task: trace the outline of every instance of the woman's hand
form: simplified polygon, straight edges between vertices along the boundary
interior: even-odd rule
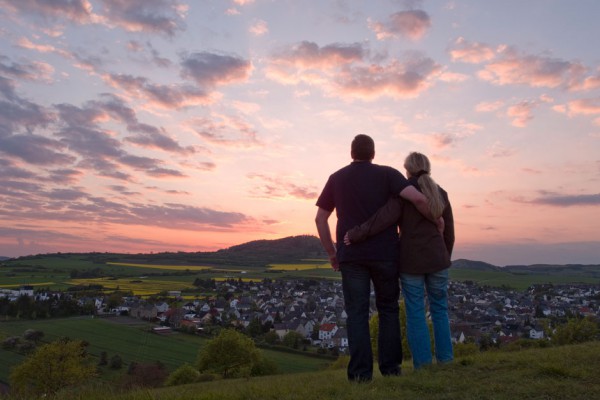
[[[344,236],[344,244],[349,246],[349,245],[353,244],[352,243],[349,237],[349,233],[347,231],[346,234]]]

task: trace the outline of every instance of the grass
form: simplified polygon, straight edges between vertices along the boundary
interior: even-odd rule
[[[97,386],[63,392],[57,398],[68,400],[93,400],[97,399],[134,400],[158,399],[165,400],[209,400],[276,399],[280,400],[343,399],[355,400],[386,399],[517,399],[585,399],[600,398],[600,373],[597,368],[598,356],[600,349],[600,343],[590,343],[582,345],[530,350],[518,352],[489,352],[457,360],[452,365],[436,366],[416,372],[405,365],[403,376],[398,378],[383,378],[376,374],[374,382],[364,385],[351,384],[346,381],[344,370],[326,371],[237,380],[219,381],[168,388],[133,391],[129,393],[121,393],[113,387]],[[0,359],[4,360],[4,354],[0,353]]]
[[[167,336],[158,335],[147,331],[151,325],[136,320],[120,318],[108,319],[83,317],[75,318],[13,322],[0,322],[0,338],[11,336],[20,336],[28,329],[34,329],[44,332],[44,341],[48,342],[64,337],[75,339],[84,340],[90,343],[88,350],[91,356],[99,359],[100,353],[106,351],[109,359],[115,355],[120,355],[126,365],[132,361],[148,363],[158,361],[164,363],[169,371],[174,370],[185,363],[195,364],[199,349],[206,343],[207,339],[191,335],[177,333]],[[293,373],[319,370],[324,368],[327,361],[320,358],[311,357],[301,354],[296,354],[267,349],[263,350],[265,357],[274,360],[282,373]],[[0,381],[7,381],[9,369],[22,361],[23,357],[14,353],[3,351],[0,360]],[[116,321],[132,321],[131,325],[121,323]],[[11,357],[3,357],[6,352]]]
[[[589,276],[583,275],[574,270],[570,273],[566,271],[556,275],[533,273],[514,273],[506,271],[489,271],[473,269],[459,268],[450,268],[450,279],[456,281],[463,281],[470,280],[481,285],[487,285],[496,287],[505,286],[510,287],[516,290],[525,290],[529,287],[534,284],[548,283],[552,284],[585,283],[596,284],[600,283],[600,279]]]
[[[258,400],[266,399],[289,400],[323,400],[328,399],[366,400],[411,399],[459,399],[463,400],[480,399],[503,400],[526,399],[586,399],[600,398],[600,371],[598,367],[599,341],[586,344],[511,352],[492,352],[482,353],[442,366],[433,366],[417,371],[405,367],[401,377],[386,378],[376,375],[370,384],[347,383],[344,370],[326,371],[234,380],[201,383],[168,388],[139,390],[126,393],[120,393],[111,389],[91,388],[60,393],[60,398],[67,400],[93,400],[110,398],[116,400]]]

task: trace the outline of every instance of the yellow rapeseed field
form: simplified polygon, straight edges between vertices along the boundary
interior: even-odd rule
[[[303,270],[307,270],[325,268],[330,268],[329,264],[325,263],[320,263],[318,264],[270,264],[268,269],[275,270],[290,271]]]
[[[75,285],[102,285],[104,289],[113,290],[131,291],[135,295],[143,296],[155,294],[164,291],[189,289],[194,287],[191,283],[172,281],[148,280],[143,279],[121,278],[117,279],[109,278],[88,278],[86,279],[71,279],[68,283]]]
[[[119,266],[123,266],[144,268],[159,269],[168,270],[184,271],[186,270],[195,271],[208,270],[213,268],[209,266],[200,266],[178,265],[164,265],[144,264],[122,263],[111,262],[107,262],[107,264]]]

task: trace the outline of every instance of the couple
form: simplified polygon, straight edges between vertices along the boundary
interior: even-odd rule
[[[447,309],[448,270],[454,239],[453,217],[447,194],[431,180],[429,160],[423,154],[411,153],[405,161],[408,179],[393,168],[372,163],[375,154],[374,141],[368,135],[357,135],[351,143],[352,163],[331,175],[317,201],[316,223],[319,236],[334,270],[341,271],[350,351],[350,360],[347,371],[349,380],[362,382],[372,380],[373,364],[369,327],[369,313],[371,281],[375,290],[375,298],[379,319],[378,348],[379,369],[383,376],[399,375],[402,356],[398,300],[400,291],[398,281],[400,277],[406,305],[408,339],[415,368],[430,364],[432,360],[429,332],[425,317],[425,290],[428,298],[434,327],[435,353],[438,362],[450,362],[453,356]],[[335,247],[327,221],[335,208],[337,217],[336,240],[339,247]],[[398,225],[401,231],[401,238],[398,243]]]

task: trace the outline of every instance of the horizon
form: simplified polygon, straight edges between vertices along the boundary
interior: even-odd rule
[[[455,259],[480,260],[494,265],[593,264],[600,262],[600,156],[600,58],[594,38],[600,36],[600,3],[594,0],[481,2],[474,0],[388,0],[374,4],[357,1],[304,1],[226,0],[219,2],[194,2],[187,0],[128,1],[82,0],[50,5],[43,1],[0,0],[0,256],[12,257],[60,252],[105,252],[142,253],[215,251],[251,241],[317,234],[314,222],[316,200],[329,175],[350,162],[350,141],[359,132],[373,136],[376,146],[375,162],[402,170],[403,158],[411,151],[419,151],[431,158],[433,178],[449,193],[456,225]]]

